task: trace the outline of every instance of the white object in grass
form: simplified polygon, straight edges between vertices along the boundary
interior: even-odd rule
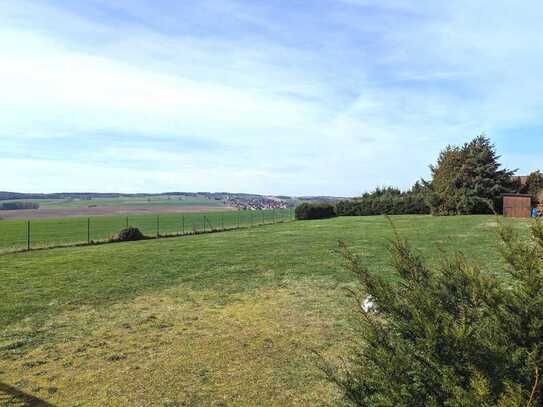
[[[361,304],[361,307],[363,311],[367,313],[373,310],[375,305],[374,306],[374,302],[372,300],[371,296],[369,296],[365,298]]]

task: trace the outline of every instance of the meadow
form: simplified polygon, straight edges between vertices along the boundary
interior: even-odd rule
[[[388,243],[394,231],[384,217],[343,217],[325,220],[281,223],[220,233],[169,239],[26,252],[0,256],[0,382],[55,405],[203,405],[331,405],[340,395],[323,377],[317,366],[314,351],[333,361],[346,353],[356,334],[353,323],[356,306],[345,290],[356,286],[356,279],[342,267],[342,261],[336,251],[338,240],[343,240],[354,251],[360,254],[373,271],[395,279],[388,254]],[[433,265],[437,265],[441,257],[458,250],[493,273],[500,272],[503,266],[496,252],[496,218],[491,216],[432,217],[428,216],[398,216],[393,218],[395,229]],[[515,225],[523,234],[527,229],[528,221],[515,220]],[[16,397],[7,393],[3,397],[15,401]]]
[[[27,249],[29,244],[32,249],[64,245],[107,241],[125,227],[132,226],[139,228],[148,237],[179,235],[255,226],[261,224],[280,222],[292,219],[292,211],[285,209],[276,210],[246,211],[217,211],[201,213],[193,212],[168,213],[140,215],[136,214],[126,215],[83,217],[67,217],[56,219],[33,219],[28,226],[27,221],[19,220],[6,220],[0,221],[0,253]]]

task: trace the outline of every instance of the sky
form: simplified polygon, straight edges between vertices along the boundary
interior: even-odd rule
[[[539,168],[543,127],[543,2],[537,1],[333,0],[69,0],[0,0],[0,190],[27,192],[123,192],[224,191],[269,194],[354,196],[378,186],[410,187],[417,179],[430,176],[428,167],[446,144],[461,144],[484,132],[495,142],[503,164],[524,174]]]

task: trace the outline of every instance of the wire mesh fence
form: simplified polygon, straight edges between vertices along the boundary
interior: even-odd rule
[[[269,210],[251,210],[220,212],[196,213],[177,213],[118,216],[99,216],[87,218],[79,217],[70,217],[59,219],[39,219],[24,221],[19,220],[15,221],[7,220],[0,221],[0,253],[63,246],[83,244],[93,244],[111,241],[123,228],[136,227],[147,237],[153,238],[188,235],[254,227],[261,225],[284,222],[292,220],[294,215],[292,209],[271,209]]]

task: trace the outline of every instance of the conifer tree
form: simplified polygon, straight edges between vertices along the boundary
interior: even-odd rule
[[[351,253],[345,246],[341,246],[347,267],[359,277],[361,288],[356,295],[360,310],[358,342],[342,369],[326,367],[327,376],[342,389],[348,405],[379,407],[406,406],[447,406],[452,407],[511,406],[534,407],[543,406],[543,222],[532,225],[530,239],[523,239],[508,225],[499,226],[500,250],[504,260],[504,270],[485,270],[459,254],[442,261],[440,267],[430,267],[402,238],[396,237],[391,244],[392,263],[401,282],[395,282],[369,270],[360,257]]]
[[[494,208],[499,209],[501,196],[503,193],[516,192],[517,187],[512,178],[515,172],[502,168],[495,147],[486,136],[482,135],[461,147],[449,146],[442,151],[435,166],[431,166],[432,176],[431,188],[432,186],[431,204],[434,214],[442,215],[467,214],[479,214],[492,213]]]

